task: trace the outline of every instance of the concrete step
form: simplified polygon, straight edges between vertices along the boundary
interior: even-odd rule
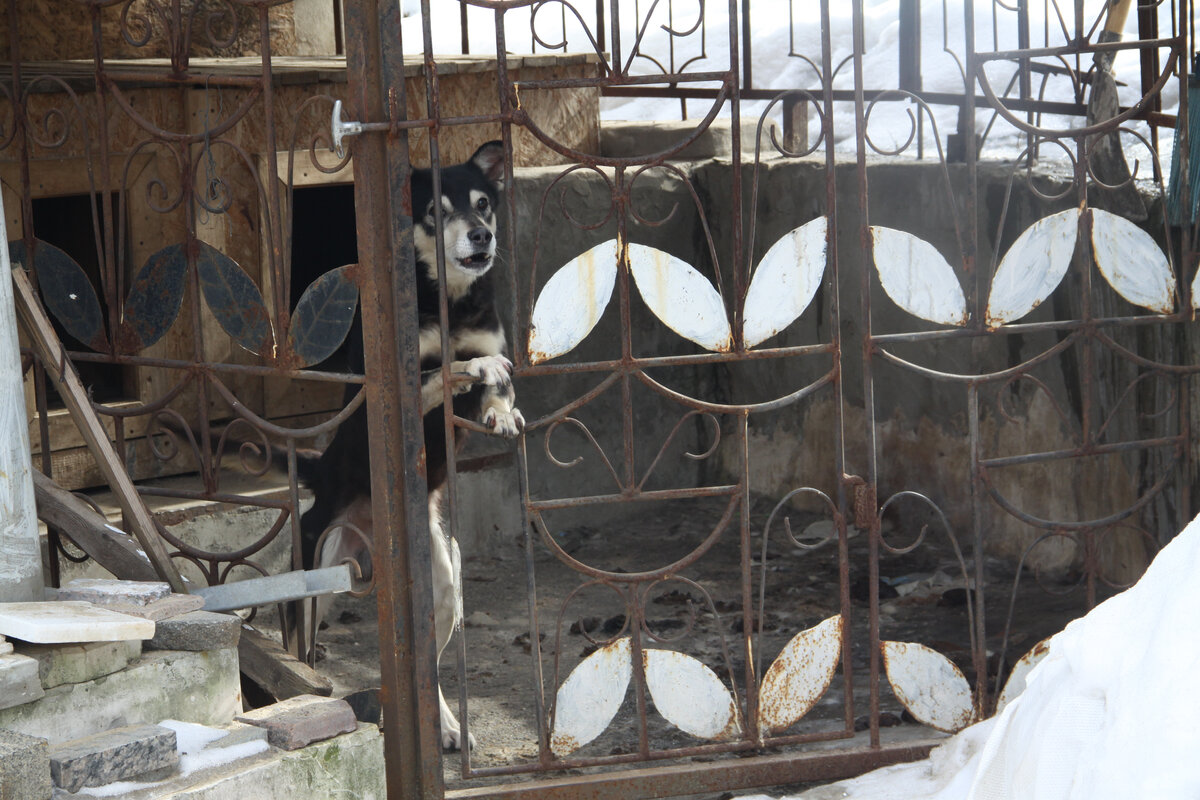
[[[128,653],[102,654],[107,658],[115,658],[113,670],[95,669],[76,677],[88,677],[80,682],[67,682],[45,688],[41,698],[0,710],[0,728],[47,739],[51,746],[73,739],[100,733],[113,728],[141,724],[156,724],[166,718],[208,725],[228,725],[241,709],[240,679],[236,646],[203,651],[145,650],[131,660]],[[98,657],[100,653],[83,653],[79,646],[67,645],[70,658]],[[30,649],[34,658],[45,659],[50,648]],[[46,669],[47,679],[69,671],[64,664],[62,669]],[[19,655],[24,645],[15,643]]]

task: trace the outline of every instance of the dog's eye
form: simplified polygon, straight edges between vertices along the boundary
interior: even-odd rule
[[[483,211],[487,210],[489,206],[489,200],[485,197],[480,197],[476,202],[475,206],[479,211]]]

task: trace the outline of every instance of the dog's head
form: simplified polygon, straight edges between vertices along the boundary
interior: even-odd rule
[[[504,147],[498,140],[483,144],[464,164],[441,168],[440,202],[448,295],[453,299],[464,294],[473,282],[491,268],[495,257],[496,207],[504,176]],[[413,172],[411,186],[416,256],[432,281],[437,281],[435,202],[432,170],[418,169]]]

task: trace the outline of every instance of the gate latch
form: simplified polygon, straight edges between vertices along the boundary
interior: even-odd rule
[[[345,157],[343,142],[344,137],[360,134],[364,131],[363,123],[355,121],[342,120],[342,100],[335,100],[333,107],[331,118],[332,150],[339,159]]]

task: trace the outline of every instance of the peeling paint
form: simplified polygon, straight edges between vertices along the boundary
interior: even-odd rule
[[[675,332],[710,351],[728,352],[732,345],[732,335],[724,304],[711,282],[690,265],[663,251],[648,246],[630,243],[628,247],[629,267],[642,298],[655,316]]]
[[[788,232],[769,248],[756,269],[746,294],[743,317],[743,336],[747,347],[754,347],[788,327],[807,309],[820,285],[827,259],[827,218],[819,217]]]
[[[986,315],[986,326],[993,328],[1022,318],[1042,303],[1061,282],[1070,265],[1078,237],[1079,209],[1074,208],[1040,219],[1023,231],[1002,259],[992,279]]]
[[[662,649],[649,649],[642,651],[647,687],[657,710],[666,719],[681,730],[702,739],[722,740],[739,736],[741,731],[737,706],[731,693],[712,670],[700,661],[686,654]]]
[[[874,262],[883,288],[895,304],[912,315],[932,322],[954,326],[964,326],[967,321],[965,297],[953,269],[933,245],[907,232],[879,226],[871,226]]]
[[[943,655],[921,644],[889,641],[883,641],[881,647],[888,680],[897,699],[922,723],[939,730],[952,733],[962,729],[973,721],[974,711],[970,687],[960,669]]]
[[[1026,678],[1028,674],[1049,652],[1049,644],[1052,637],[1048,637],[1037,643],[1033,648],[1014,664],[1003,689],[998,697],[995,711],[998,715],[1010,702],[1023,692],[1026,686]]]
[[[1108,282],[1122,297],[1134,305],[1164,314],[1174,312],[1176,282],[1165,254],[1148,233],[1127,220],[1102,210],[1092,209],[1092,239],[1094,256],[1097,267]]]
[[[799,633],[791,639],[768,669],[762,680],[759,704],[759,725],[763,732],[771,734],[785,730],[809,712],[828,689],[837,668],[843,632],[843,619],[839,615],[827,619],[815,626]]]
[[[575,348],[591,331],[602,316],[611,298],[617,273],[618,243],[614,238],[595,246],[566,264],[553,274],[539,294],[531,316],[531,334],[527,351],[533,364],[541,363],[566,353]]]
[[[556,697],[550,743],[552,752],[560,758],[568,755],[599,736],[609,725],[623,702],[631,676],[631,649],[629,637],[623,637],[600,648],[578,664],[559,688]]]

